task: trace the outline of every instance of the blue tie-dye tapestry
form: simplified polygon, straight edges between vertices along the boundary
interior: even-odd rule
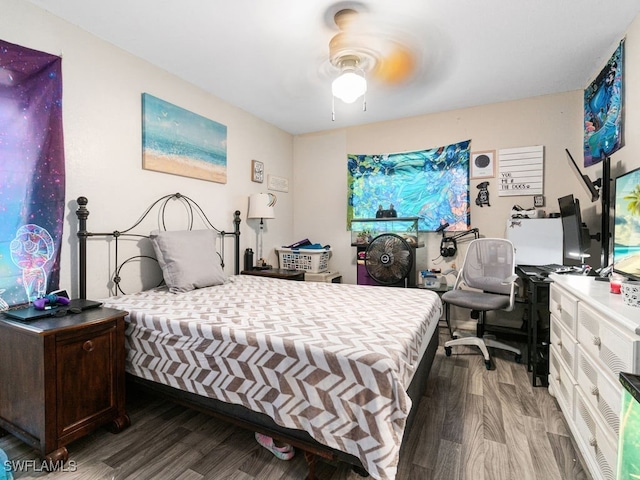
[[[16,305],[25,304],[58,288],[60,255],[65,203],[65,168],[63,142],[61,58],[0,40],[0,234],[0,310]]]
[[[379,208],[393,209],[398,217],[419,217],[418,226],[419,231],[435,231],[441,224],[449,223],[448,231],[463,231],[468,229],[470,220],[469,193],[469,179],[470,139],[458,143],[420,151],[374,155],[348,155],[348,191],[347,224],[349,229],[353,218],[374,218]]]

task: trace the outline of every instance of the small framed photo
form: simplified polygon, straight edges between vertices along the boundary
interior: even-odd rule
[[[472,152],[470,160],[470,178],[474,179],[491,178],[495,177],[495,150],[490,150],[486,151]]]
[[[262,183],[264,180],[264,163],[256,160],[252,160],[251,167],[251,179],[253,182]]]

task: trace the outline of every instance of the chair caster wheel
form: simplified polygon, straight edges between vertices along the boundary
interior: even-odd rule
[[[486,360],[485,362],[485,366],[487,370],[490,370],[491,368],[491,362],[490,360]]]
[[[515,357],[515,362],[519,364],[521,363],[522,359],[522,355],[520,354],[516,354]]]
[[[450,357],[452,353],[452,348],[450,347],[446,347],[445,345],[444,349],[445,347],[445,353],[447,357]]]

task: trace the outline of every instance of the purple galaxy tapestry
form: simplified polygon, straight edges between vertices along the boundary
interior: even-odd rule
[[[2,215],[0,226],[0,310],[16,305],[25,304],[58,288],[60,272],[60,253],[65,207],[65,167],[63,141],[61,58],[0,40],[0,175],[2,179],[0,186],[0,208]]]

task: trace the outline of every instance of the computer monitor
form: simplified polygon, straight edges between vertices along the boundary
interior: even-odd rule
[[[615,182],[614,242],[613,257],[613,268],[615,272],[635,280],[640,280],[640,168],[618,176]]]
[[[573,195],[568,195],[558,199],[562,224],[563,234],[563,265],[583,265],[585,257],[589,257],[590,237],[588,229],[582,220],[579,200],[574,198]]]

